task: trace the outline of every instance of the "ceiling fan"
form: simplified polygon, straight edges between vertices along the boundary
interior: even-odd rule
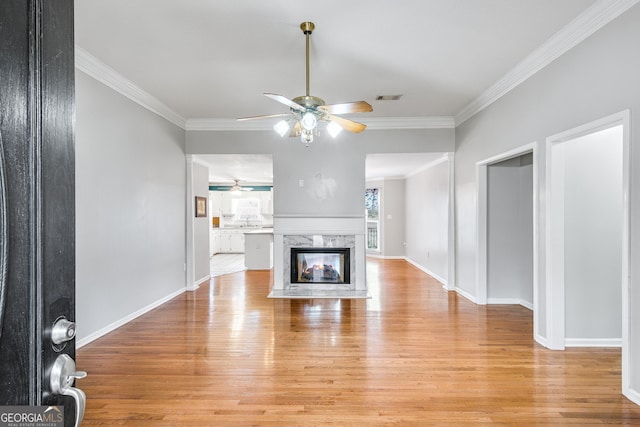
[[[233,192],[246,191],[253,191],[253,188],[251,187],[244,187],[239,185],[239,180],[234,180],[234,185],[229,188],[229,191]]]
[[[326,124],[328,132],[334,137],[344,129],[356,133],[362,132],[366,128],[364,124],[338,116],[338,114],[345,114],[367,112],[373,111],[372,106],[364,101],[359,101],[328,105],[320,98],[310,95],[310,84],[309,80],[310,72],[309,59],[310,37],[315,27],[313,22],[303,22],[300,26],[306,38],[306,95],[296,97],[291,100],[281,95],[270,93],[263,93],[268,97],[289,107],[291,112],[286,113],[246,117],[237,119],[238,121],[281,117],[289,117],[275,124],[274,130],[283,136],[290,130],[290,122],[295,122],[288,136],[293,137],[300,137],[302,142],[308,146],[313,140],[313,136],[317,133],[317,125],[322,122]]]

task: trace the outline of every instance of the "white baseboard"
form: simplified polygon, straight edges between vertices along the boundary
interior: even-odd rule
[[[169,301],[170,300],[185,292],[185,287],[178,290],[126,316],[87,336],[76,342],[76,348],[80,348],[118,328],[140,316]]]
[[[447,286],[447,280],[429,270],[429,269],[406,257],[401,257],[411,264],[435,279],[439,282],[446,288]]]
[[[534,340],[541,345],[546,348],[548,348],[546,338],[536,333],[534,335]]]
[[[583,338],[584,339],[576,338],[565,338],[565,347],[603,347],[622,348],[622,338],[603,338],[599,339]]]
[[[477,302],[476,298],[472,295],[465,291],[460,288],[456,287],[455,290],[458,294],[475,304],[477,304]]]
[[[199,289],[200,285],[201,284],[209,280],[210,280],[211,276],[209,275],[206,276],[194,282],[193,286],[187,287],[186,290],[189,291],[194,291],[198,289]]]
[[[529,310],[533,310],[533,304],[521,299],[517,298],[487,298],[487,304],[492,305],[490,304],[497,305],[521,305]]]
[[[390,260],[401,259],[405,259],[405,257],[403,256],[385,256],[380,254],[372,253],[367,253],[366,256],[369,257],[377,259]]]
[[[637,391],[631,388],[627,388],[629,389],[623,390],[623,395],[633,402],[634,403],[638,405],[640,405],[640,392]]]

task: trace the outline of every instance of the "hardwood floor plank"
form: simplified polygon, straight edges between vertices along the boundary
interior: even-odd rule
[[[373,298],[369,300],[268,300],[272,272],[248,271],[216,277],[195,292],[186,293],[77,351],[78,365],[90,373],[79,385],[88,396],[84,425],[161,426],[371,426],[490,423],[505,424],[591,424],[596,423],[640,425],[640,408],[620,395],[620,349],[570,348],[563,352],[547,350],[532,340],[532,312],[520,306],[477,306],[453,293],[446,293],[438,282],[405,261],[368,259],[367,276]]]

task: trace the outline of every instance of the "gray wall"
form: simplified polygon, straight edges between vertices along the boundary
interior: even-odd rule
[[[184,131],[81,72],[76,71],[76,280],[78,340],[82,340],[150,305],[185,288],[185,172]]]
[[[637,51],[640,38],[640,5],[636,5],[480,113],[456,128],[456,262],[457,286],[472,295],[475,291],[475,240],[476,232],[475,163],[537,140],[540,144],[540,188],[544,189],[544,142],[546,137],[629,108],[631,112],[631,129],[640,129],[640,56]],[[631,132],[631,255],[631,291],[630,314],[634,325],[640,324],[640,192],[640,132]],[[630,387],[640,391],[640,370],[637,362],[640,358],[640,328],[631,329],[631,359],[633,365]],[[539,273],[544,272],[545,240],[542,231],[539,235]],[[541,274],[540,298],[544,302],[544,274]],[[539,214],[545,212],[544,195],[541,191]],[[545,326],[542,322],[536,334],[546,335]],[[544,303],[539,308],[541,320],[546,316]],[[545,222],[541,214],[540,230],[544,230]]]
[[[564,163],[565,292],[566,322],[566,339],[616,339],[621,337],[621,277],[622,237],[621,222],[623,205],[622,196],[622,127],[616,127],[562,143]]]
[[[364,216],[365,168],[366,153],[445,152],[452,151],[454,146],[454,129],[421,129],[417,130],[368,130],[360,134],[342,133],[334,140],[326,134],[318,136],[309,148],[295,138],[280,138],[274,131],[187,131],[186,151],[190,154],[273,154],[274,215],[337,216]]]
[[[209,240],[209,231],[210,225],[209,214],[205,217],[200,217],[196,218],[195,213],[190,217],[193,221],[193,240],[194,282],[197,283],[207,279],[210,275]],[[202,165],[194,163],[192,167],[192,186],[193,196],[189,202],[195,206],[195,196],[203,197],[207,197],[207,211],[209,207],[208,199],[209,195],[209,172],[208,168]]]
[[[517,302],[529,307],[533,307],[533,179],[532,156],[529,154],[488,166],[487,171],[487,291],[488,303]]]
[[[405,197],[405,179],[385,179],[381,197],[382,201],[381,218],[382,239],[381,244],[381,255],[387,257],[401,257],[405,255],[404,243],[406,238],[405,233],[405,213],[407,201]]]
[[[449,163],[445,161],[436,164],[406,179],[406,199],[407,203],[406,212],[406,255],[408,259],[423,267],[445,283],[448,281],[448,221],[449,183]]]

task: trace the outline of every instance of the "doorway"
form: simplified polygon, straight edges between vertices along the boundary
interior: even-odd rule
[[[628,335],[630,323],[628,286],[629,264],[629,110],[609,116],[548,138],[546,143],[547,159],[547,206],[546,251],[547,347],[560,350],[568,346],[581,346],[622,347],[622,375],[623,393],[627,392],[630,375],[629,346]]]
[[[533,310],[534,324],[534,337],[537,333],[539,322],[538,279],[538,176],[537,143],[531,143],[486,159],[476,164],[477,184],[477,222],[476,297],[474,302],[478,304],[497,303],[520,304]]]
[[[487,172],[487,304],[519,304],[533,310],[533,154],[530,152],[519,156],[488,165]]]

